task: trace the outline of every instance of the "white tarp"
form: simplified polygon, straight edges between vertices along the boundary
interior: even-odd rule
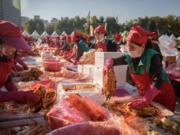
[[[29,34],[25,31],[21,34],[25,36],[30,36],[30,34]]]
[[[166,35],[161,35],[163,36],[159,37],[159,45],[161,52],[163,56],[178,56],[176,55],[180,54],[178,50],[174,47],[176,47],[176,42]]]
[[[73,33],[72,31],[71,36],[74,35],[74,31]]]
[[[59,35],[55,32],[57,31],[54,31],[51,36],[54,37],[58,37]]]
[[[41,35],[41,37],[44,37],[49,36],[49,35],[45,30]]]
[[[39,38],[40,36],[36,30],[32,33],[31,37],[32,36],[34,38]]]
[[[180,40],[180,36],[176,39],[179,40]]]
[[[176,40],[176,38],[173,33],[172,35],[171,33],[170,38],[170,39],[175,40]]]
[[[66,36],[67,34],[64,30],[61,35],[62,35]]]

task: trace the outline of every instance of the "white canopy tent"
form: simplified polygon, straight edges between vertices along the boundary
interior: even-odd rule
[[[41,37],[40,36],[36,30],[31,34],[32,37],[37,39],[37,38]]]
[[[41,37],[44,37],[49,36],[49,35],[45,30],[41,35]]]
[[[59,36],[56,32],[55,30],[51,35],[53,37],[58,37]]]
[[[180,36],[176,39],[179,40],[180,40]]]
[[[170,38],[170,39],[175,40],[176,40],[176,38],[173,33],[172,35],[171,33]]]
[[[22,33],[22,35],[30,37],[29,36],[31,35],[25,31]]]
[[[74,30],[71,34],[71,36],[74,35]]]
[[[66,36],[67,34],[64,30],[61,35],[62,35]]]

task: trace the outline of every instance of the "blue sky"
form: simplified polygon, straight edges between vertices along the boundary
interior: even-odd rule
[[[166,16],[170,14],[180,16],[180,0],[21,0],[21,12],[22,16],[27,16],[32,18],[35,15],[39,15],[44,19],[51,20],[51,18],[56,17],[54,18],[69,17],[79,16],[82,17],[86,17],[89,11],[91,12],[91,15],[102,16],[106,17],[109,16],[114,16],[114,17],[118,16],[119,20],[119,22],[124,22],[128,20],[138,18],[136,17],[153,16]]]

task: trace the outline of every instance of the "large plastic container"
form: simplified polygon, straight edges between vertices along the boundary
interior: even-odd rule
[[[56,72],[56,71],[60,71],[61,69],[64,65],[64,63],[57,60],[43,60],[42,64],[44,68],[45,71]]]

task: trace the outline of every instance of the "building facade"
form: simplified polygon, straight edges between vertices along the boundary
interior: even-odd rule
[[[21,9],[20,0],[0,0],[0,20],[5,20],[10,21],[18,25],[19,26],[21,26]]]

